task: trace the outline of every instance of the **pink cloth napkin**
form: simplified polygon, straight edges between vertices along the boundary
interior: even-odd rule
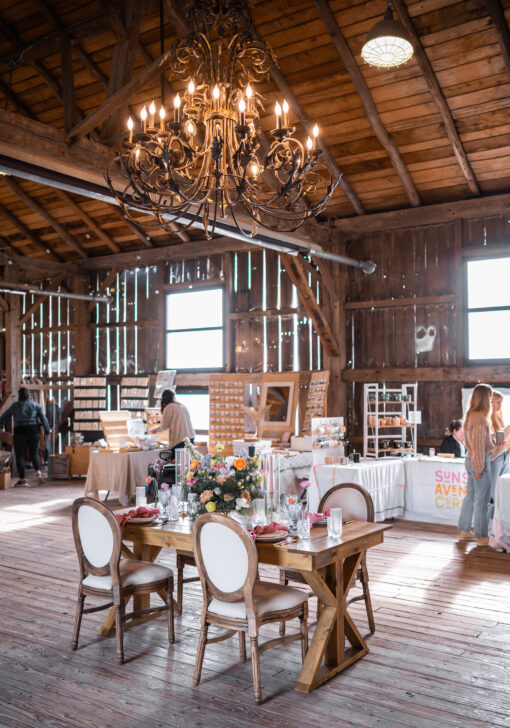
[[[315,524],[319,521],[322,520],[330,515],[330,509],[326,508],[324,512],[325,513],[314,513],[310,512],[309,515],[310,524],[313,526]]]
[[[149,518],[153,516],[159,515],[159,510],[155,508],[148,508],[144,506],[141,506],[136,509],[133,509],[128,512],[115,514],[115,516],[121,528],[124,526],[127,521],[133,518]]]
[[[286,525],[274,522],[264,526],[258,525],[248,531],[253,539],[255,541],[258,534],[264,534],[273,533],[274,531],[281,530],[289,532],[289,529]]]

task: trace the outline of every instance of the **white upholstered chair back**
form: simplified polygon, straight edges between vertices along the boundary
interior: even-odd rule
[[[73,530],[76,546],[82,569],[82,575],[89,573],[106,575],[111,573],[111,566],[119,563],[121,541],[120,528],[112,512],[104,505],[95,499],[87,498],[80,498],[73,503]]]
[[[258,560],[256,548],[250,536],[244,528],[233,519],[229,519],[219,514],[205,514],[197,519],[194,529],[194,547],[197,564],[202,581],[206,583],[208,590],[215,596],[225,601],[234,601],[242,598],[246,588],[251,591],[257,575]]]
[[[370,495],[362,486],[352,483],[344,483],[334,486],[325,493],[321,500],[318,511],[322,512],[327,508],[338,507],[342,508],[342,516],[343,520],[354,520],[374,522],[374,508],[372,499]]]

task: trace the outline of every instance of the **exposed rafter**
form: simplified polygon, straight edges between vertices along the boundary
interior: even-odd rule
[[[83,258],[88,258],[87,253],[82,247],[68,232],[54,217],[37,202],[21,188],[19,184],[11,177],[6,177],[5,182],[10,189],[31,209],[48,222],[48,223],[57,233],[68,246]]]
[[[473,193],[479,195],[481,191],[464,149],[452,115],[446,100],[421,41],[415,29],[404,0],[393,0],[392,4],[408,33],[414,49],[414,53],[430,92],[437,106],[443,124],[451,144],[458,163],[466,179],[470,189]]]
[[[510,33],[503,9],[499,0],[486,0],[486,4],[489,10],[492,22],[497,32],[498,39],[504,63],[508,75],[510,78]]]
[[[397,173],[411,205],[418,206],[422,204],[419,193],[399,150],[393,138],[386,129],[381,119],[367,84],[354,58],[350,48],[339,26],[327,0],[315,0],[316,7],[348,74],[352,80],[365,110],[367,117],[376,137],[387,152],[394,168]]]
[[[94,232],[100,240],[114,252],[120,252],[120,248],[114,241],[99,225],[71,196],[70,194],[60,189],[58,193],[63,202],[69,207],[83,220],[90,230]]]
[[[34,244],[36,248],[42,251],[48,259],[56,260],[60,259],[55,253],[51,252],[49,246],[44,243],[35,232],[30,229],[20,220],[4,205],[0,202],[0,214],[15,226],[22,234],[26,239]]]
[[[323,348],[328,356],[335,357],[339,355],[338,347],[335,336],[321,306],[317,301],[314,291],[310,288],[307,278],[307,273],[302,264],[302,258],[299,256],[292,256],[284,254],[279,255],[292,283],[297,287],[298,296],[307,314],[311,320],[318,335],[319,335]]]

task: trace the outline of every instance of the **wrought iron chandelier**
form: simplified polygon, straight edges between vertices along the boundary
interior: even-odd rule
[[[177,221],[183,229],[202,224],[208,238],[212,237],[219,219],[230,217],[243,235],[254,236],[259,225],[273,230],[292,231],[323,211],[340,180],[333,178],[317,146],[318,126],[304,144],[294,136],[295,128],[289,121],[289,106],[285,100],[275,105],[275,125],[265,155],[261,146],[262,131],[256,127],[264,103],[254,85],[266,77],[276,60],[270,46],[263,40],[255,39],[248,2],[244,0],[193,0],[186,15],[194,30],[186,37],[175,41],[171,49],[169,68],[171,77],[187,83],[184,93],[174,95],[172,115],[164,107],[163,83],[161,107],[157,109],[154,101],[140,112],[140,125],[137,129],[131,116],[127,121],[128,133],[121,152],[109,164],[106,179],[126,218],[149,228],[159,227],[171,232]]]

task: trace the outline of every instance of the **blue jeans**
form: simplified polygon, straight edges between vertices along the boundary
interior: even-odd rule
[[[484,467],[479,481],[474,479],[475,474],[469,456],[465,460],[465,465],[468,476],[466,495],[464,499],[459,519],[458,528],[464,531],[470,531],[474,513],[474,534],[476,538],[483,538],[488,536],[489,504],[491,490],[492,476],[491,458],[490,453],[485,456]]]

